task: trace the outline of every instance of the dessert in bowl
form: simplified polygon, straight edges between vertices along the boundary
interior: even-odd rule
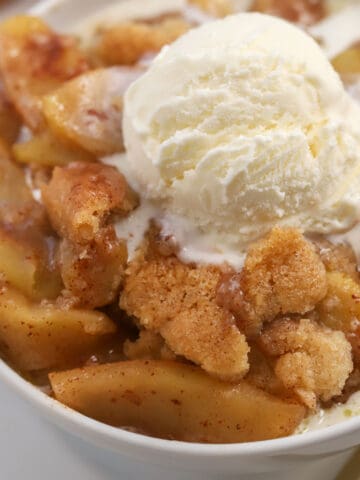
[[[2,290],[0,299],[2,352],[7,361],[66,405],[103,423],[166,439],[219,444],[267,440],[289,435],[313,422],[318,412],[350,411],[355,416],[359,375],[358,280],[356,252],[346,240],[359,220],[358,173],[360,155],[359,110],[317,44],[299,29],[280,20],[251,12],[208,23],[209,15],[194,9],[97,26],[88,23],[79,30],[81,42],[55,33],[39,18],[19,17],[6,21],[1,28],[0,65],[4,83],[8,122],[4,122],[4,168],[12,187],[4,188]],[[324,5],[312,6],[292,20],[314,23],[324,15]],[[347,83],[355,86],[357,76],[344,71],[349,50],[334,60]],[[220,14],[234,12],[218,10],[226,2],[209,2],[204,6]],[[155,58],[153,53],[175,40]],[[267,6],[254,5],[252,9],[267,10]],[[18,126],[26,125],[19,140]],[[348,431],[356,432],[355,420]]]

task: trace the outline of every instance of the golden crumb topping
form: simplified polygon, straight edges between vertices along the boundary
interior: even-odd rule
[[[236,327],[233,316],[216,304],[216,286],[222,273],[215,267],[197,267],[183,264],[174,257],[162,257],[154,254],[154,256],[132,262],[128,268],[123,292],[121,296],[120,305],[128,314],[137,317],[144,328],[161,333],[171,350],[202,366],[208,372],[221,378],[229,380],[238,380],[244,376],[249,368],[247,356],[249,348],[244,336]]]
[[[68,306],[81,306],[91,308],[104,306],[115,300],[119,290],[127,260],[127,250],[124,242],[117,239],[113,225],[106,225],[112,214],[125,215],[137,205],[137,198],[128,186],[123,176],[114,168],[98,163],[72,163],[65,167],[58,167],[54,169],[51,181],[42,187],[43,201],[53,226],[62,239],[59,250],[59,260],[62,278],[65,288],[58,304]]]
[[[65,238],[61,241],[59,251],[59,261],[61,269],[61,274],[65,287],[61,301],[67,304],[80,305],[84,307],[91,308],[103,306],[108,304],[115,300],[119,290],[120,285],[124,275],[124,271],[127,261],[127,251],[125,243],[118,240],[112,227],[107,227],[90,242],[85,245],[74,243]]]
[[[341,272],[346,274],[356,281],[359,281],[359,274],[357,270],[357,263],[356,256],[351,246],[345,243],[337,244],[333,244],[326,240],[317,240],[315,244],[321,259],[324,264],[327,271],[330,272]]]
[[[268,236],[251,245],[248,252],[243,270],[239,273],[231,274],[225,274],[218,287],[218,302],[232,312],[238,320],[240,329],[248,334],[253,334],[258,332],[264,322],[270,321],[280,314],[296,313],[301,314],[311,311],[320,300],[325,297],[327,290],[327,284],[325,268],[313,246],[298,230],[290,228],[274,228]]]
[[[111,214],[120,214],[125,215],[135,207],[137,203],[136,195],[131,191],[125,179],[115,168],[98,163],[73,163],[65,167],[56,167],[53,172],[52,179],[48,185],[43,186],[42,191],[43,200],[53,226],[59,235],[64,236],[77,243],[81,244],[93,240]]]
[[[293,389],[302,401],[310,408],[315,409],[317,400],[327,401],[333,397],[340,394],[353,368],[351,347],[343,332],[331,330],[331,329],[308,319],[297,320],[287,319],[283,319],[272,322],[260,336],[259,343],[267,355],[278,357],[275,367],[275,373],[287,388]]]

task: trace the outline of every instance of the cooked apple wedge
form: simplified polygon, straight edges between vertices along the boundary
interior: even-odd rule
[[[131,427],[155,436],[187,441],[225,443],[263,440],[290,435],[303,418],[305,413],[305,408],[296,403],[289,403],[264,392],[244,381],[236,385],[224,383],[209,376],[199,368],[177,362],[163,361],[146,361],[136,360],[88,367],[50,374],[50,380],[56,398],[66,405],[94,419],[119,427]]]
[[[0,69],[4,82],[6,90],[11,100],[27,125],[34,130],[39,129],[43,123],[41,108],[41,96],[55,89],[65,81],[73,78],[88,69],[88,64],[78,47],[76,41],[73,37],[55,34],[40,18],[23,15],[13,17],[0,24]]]
[[[104,28],[97,36],[93,45],[90,49],[89,54],[98,64],[107,66],[120,65],[134,66],[143,59],[148,59],[154,56],[166,45],[170,44],[187,31],[190,27],[190,23],[181,17],[167,15],[152,22],[136,21],[138,20],[121,22],[112,26]],[[208,1],[202,1],[203,7],[209,7],[213,13],[216,11],[224,10],[224,1],[228,3],[232,0],[212,0]],[[217,3],[217,5],[208,5],[211,4]]]
[[[63,287],[59,270],[51,257],[50,252],[54,245],[50,238],[46,238],[40,234],[31,236],[25,231],[20,234],[0,228],[0,272],[8,282],[32,299],[36,300],[56,298],[60,293]]]
[[[87,162],[96,160],[96,158],[86,151],[76,145],[64,143],[60,140],[48,130],[46,130],[36,135],[26,142],[22,143],[18,143],[13,146],[13,154],[16,161],[20,163],[32,165],[53,167],[54,166],[63,166],[73,162]]]
[[[47,303],[37,304],[31,302],[13,288],[3,286],[0,291],[0,342],[2,346],[1,350],[14,365],[22,371],[28,371],[46,369],[64,368],[77,364],[90,355],[107,339],[107,335],[116,332],[116,325],[104,314],[96,311],[80,310],[63,310]]]
[[[333,66],[337,72],[341,75],[345,76],[350,75],[360,75],[360,43],[342,52],[333,59],[332,62]]]
[[[19,225],[23,230],[31,224],[42,227],[45,221],[45,212],[44,207],[35,201],[33,197],[30,189],[26,183],[25,175],[21,168],[12,161],[9,150],[5,142],[0,137],[0,223],[3,225]]]
[[[5,91],[3,82],[0,77],[0,137],[9,145],[13,143],[17,138],[19,134],[21,125],[21,121],[19,116]]]
[[[123,104],[122,96],[129,85],[143,72],[139,70],[117,67],[101,69],[88,72],[65,84],[55,92],[45,97],[43,101],[43,111],[48,123],[57,136],[65,141],[70,141],[95,155],[103,155],[115,153],[123,150],[123,141],[121,124]]]

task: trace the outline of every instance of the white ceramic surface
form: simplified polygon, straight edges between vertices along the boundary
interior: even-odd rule
[[[2,384],[0,391],[0,423],[1,427],[0,436],[0,480],[144,480],[190,480],[184,472],[173,472],[169,475],[159,476],[159,470],[143,463],[134,465],[131,461],[118,457],[109,461],[109,455],[65,433],[40,417],[27,403],[22,397],[15,395],[13,391]],[[292,480],[329,480],[345,459],[336,457],[329,462],[323,460],[315,465],[311,464],[298,471],[293,471],[291,476]],[[345,480],[356,480],[351,476]],[[270,478],[265,475],[263,478]]]
[[[4,363],[0,361],[0,448],[0,480],[31,480],[75,478],[82,480],[148,479],[153,480],[242,479],[294,480],[305,478],[311,480],[333,480],[350,454],[352,449],[360,444],[360,416],[324,430],[273,441],[234,445],[203,445],[164,441],[130,433],[98,423],[66,408],[49,398],[23,380]],[[66,0],[64,6],[55,7],[48,12],[47,17],[56,28],[69,30],[73,24],[99,5],[103,6],[112,2],[96,0]],[[21,2],[24,8],[30,2]],[[43,2],[55,5],[56,1]],[[40,420],[39,415],[43,416],[47,421]]]
[[[357,441],[356,427],[350,422],[341,429],[335,428],[318,432],[314,435],[287,438],[274,441],[239,445],[206,445],[169,442],[133,434],[98,423],[64,407],[34,388],[21,378],[4,363],[0,361],[0,402],[3,407],[0,411],[0,480],[46,480],[50,468],[53,480],[67,479],[88,480],[96,479],[103,480],[143,480],[236,480],[288,480],[291,475],[291,480],[333,480],[351,455],[352,451],[342,451]],[[25,477],[26,465],[32,467]],[[62,428],[54,428],[53,423]],[[40,415],[47,421],[41,420]]]

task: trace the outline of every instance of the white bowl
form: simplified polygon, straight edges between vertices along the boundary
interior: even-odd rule
[[[184,479],[188,480],[205,479],[261,479],[288,479],[291,471],[291,480],[296,480],[298,471],[299,478],[332,480],[354,448],[360,445],[360,417],[348,419],[334,426],[304,434],[269,441],[223,445],[207,445],[163,440],[133,433],[106,425],[84,416],[64,406],[43,393],[22,378],[5,363],[0,360],[0,381],[7,383],[15,393],[21,396],[52,423],[77,437],[82,446],[92,455],[106,453],[106,460],[121,474],[125,468],[133,473],[131,478],[139,480],[146,474],[147,479],[167,480]],[[37,2],[31,13],[43,15],[52,25],[61,30],[71,30],[71,25],[101,6],[113,3],[113,0],[102,1],[98,0],[47,0],[42,2]]]
[[[0,382],[6,382],[14,392],[27,400],[40,414],[59,427],[81,439],[84,448],[92,451],[91,444],[108,452],[107,459],[117,471],[122,472],[122,465],[126,458],[127,464],[136,473],[146,462],[155,479],[161,480],[178,478],[191,479],[231,479],[236,475],[236,479],[259,478],[273,479],[289,478],[290,471],[293,480],[296,478],[296,472],[311,464],[316,468],[317,462],[326,459],[324,463],[335,476],[351,449],[359,445],[360,435],[360,417],[351,419],[325,429],[299,435],[268,441],[223,445],[210,445],[163,440],[133,433],[106,425],[75,412],[49,397],[21,377],[4,362],[0,360]],[[323,478],[318,474],[312,478],[331,480],[328,472]],[[176,472],[185,476],[175,477]],[[343,452],[345,456],[337,456]]]

